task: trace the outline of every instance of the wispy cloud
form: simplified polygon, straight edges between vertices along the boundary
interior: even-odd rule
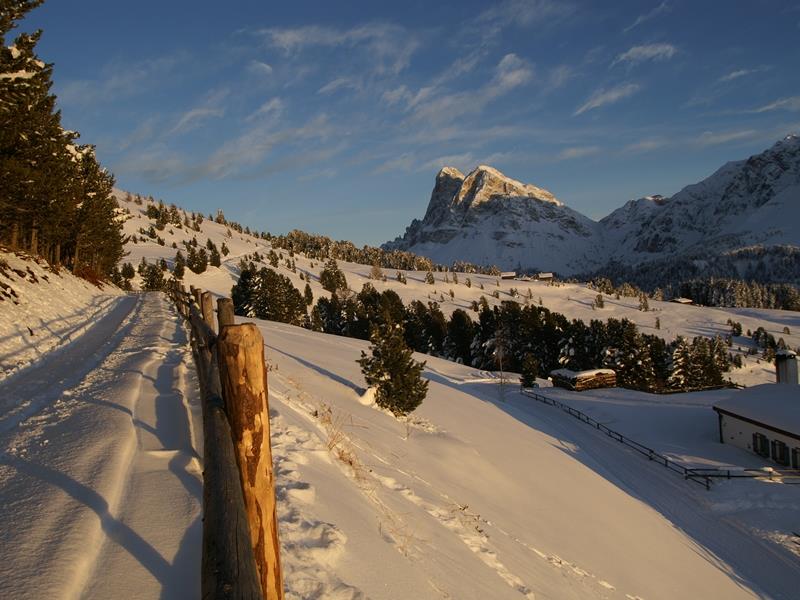
[[[144,93],[156,86],[186,57],[182,55],[174,55],[150,59],[131,64],[123,64],[116,62],[110,63],[102,69],[103,76],[97,79],[90,79],[67,81],[58,91],[58,96],[60,101],[66,104],[79,105],[83,106],[100,103],[116,101]]]
[[[339,77],[324,85],[318,90],[317,94],[330,94],[342,89],[347,89],[360,90],[362,86],[360,80],[350,77]]]
[[[479,162],[472,153],[462,153],[440,156],[424,162],[419,166],[418,170],[427,171],[439,170],[446,166],[454,167],[463,172],[467,172],[475,166]]]
[[[381,174],[389,172],[402,171],[412,171],[417,161],[416,157],[411,153],[404,153],[388,159],[378,165],[372,170],[372,174]]]
[[[632,66],[644,62],[651,60],[658,61],[671,59],[676,53],[677,49],[673,45],[665,43],[634,46],[624,53],[618,55],[611,65],[612,67],[618,64],[627,64]]]
[[[564,149],[556,155],[555,159],[560,161],[563,160],[568,160],[581,158],[597,154],[601,149],[597,146],[577,146]]]
[[[262,104],[261,106],[246,117],[245,121],[251,121],[268,116],[276,116],[281,114],[284,109],[284,103],[279,97],[273,97]]]
[[[623,30],[625,33],[653,19],[662,14],[664,14],[670,11],[671,7],[667,1],[665,0],[648,12],[637,17],[634,22]]]
[[[305,26],[296,28],[268,28],[257,32],[266,38],[268,44],[289,54],[295,53],[311,47],[343,47],[347,48],[362,47],[367,51],[369,56],[374,62],[374,70],[381,74],[397,74],[409,66],[411,57],[420,44],[415,35],[401,26],[385,23],[371,23],[348,29],[339,29],[316,25]]]
[[[639,85],[634,83],[626,83],[607,89],[600,89],[595,91],[584,104],[579,107],[574,113],[574,117],[591,110],[615,103],[636,93],[641,89]]]
[[[272,66],[265,62],[256,60],[252,60],[248,65],[248,69],[253,73],[259,75],[263,77],[267,77],[272,76],[274,70]]]
[[[559,88],[566,84],[569,80],[575,76],[574,70],[570,67],[566,65],[560,65],[550,70],[547,78],[548,86],[551,90]]]
[[[740,69],[731,72],[719,78],[717,82],[729,82],[751,74],[758,72],[758,70],[748,69]]]
[[[667,140],[658,138],[653,139],[644,139],[627,145],[623,148],[623,152],[630,153],[643,153],[653,151],[664,147],[668,145]]]
[[[224,116],[225,112],[223,108],[210,108],[204,107],[202,108],[195,108],[188,111],[183,114],[175,126],[168,132],[171,134],[185,133],[200,126],[205,121],[211,118]]]
[[[751,111],[755,113],[761,113],[779,110],[796,111],[800,111],[800,96],[794,96],[779,99],[773,102]]]
[[[561,19],[573,13],[575,8],[572,2],[552,0],[506,0],[496,4],[479,15],[476,21],[483,29],[485,35],[492,36],[499,34],[502,30],[510,26],[520,26],[524,27],[545,22]]]
[[[201,106],[195,107],[183,113],[173,128],[169,131],[169,135],[185,133],[198,127],[204,122],[212,118],[218,118],[224,116],[225,110],[221,104],[228,95],[228,90],[219,90],[211,92]]]
[[[532,66],[513,53],[504,56],[495,67],[492,79],[478,89],[448,94],[443,94],[432,88],[423,88],[417,95],[410,95],[408,108],[413,110],[412,119],[440,123],[452,121],[464,115],[481,112],[491,102],[532,81],[534,75]]]
[[[730,131],[717,133],[709,131],[704,132],[694,140],[695,144],[702,147],[724,144],[735,141],[748,140],[756,137],[760,134],[757,130],[747,129],[749,130]]]

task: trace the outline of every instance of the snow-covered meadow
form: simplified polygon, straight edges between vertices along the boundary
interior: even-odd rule
[[[426,272],[404,271],[407,283],[397,282],[395,269],[383,269],[385,281],[370,278],[371,266],[339,261],[339,267],[345,274],[349,287],[357,292],[368,282],[380,292],[393,289],[406,304],[414,300],[435,300],[446,314],[458,308],[471,312],[472,303],[484,297],[491,306],[509,300],[539,304],[570,319],[578,319],[588,323],[592,319],[627,318],[644,333],[659,335],[669,342],[680,335],[685,337],[727,335],[732,332],[728,320],[740,322],[744,333],[762,327],[776,339],[783,338],[790,347],[800,347],[800,312],[765,309],[704,307],[650,300],[648,312],[639,310],[639,298],[604,295],[604,308],[594,306],[598,291],[582,284],[552,284],[542,281],[507,280],[487,275],[457,273],[458,283],[453,283],[453,273],[434,272],[435,284],[425,284]],[[168,227],[159,233],[167,244],[162,246],[151,240],[126,245],[129,255],[125,260],[136,266],[142,258],[154,262],[163,258],[171,265],[177,250],[171,247],[173,241],[185,255],[182,242],[196,237],[201,247],[209,238],[219,247],[224,241],[231,251],[219,268],[211,267],[199,275],[187,270],[183,282],[227,297],[238,276],[238,264],[241,258],[256,251],[263,257],[273,248],[269,243],[259,238],[238,232],[206,219],[198,232]],[[758,355],[747,356],[746,351],[755,345],[749,337],[733,337],[733,352],[743,352],[743,368],[730,372],[731,380],[743,385],[774,382],[774,367],[760,360]],[[323,261],[311,260],[299,253],[294,254],[295,273],[286,266],[287,252],[276,249],[283,257],[276,270],[289,278],[301,292],[308,282],[315,298],[330,294],[318,283]],[[125,224],[125,234],[138,236],[140,229],[147,229],[154,223],[144,215],[146,206],[124,201],[125,194],[117,193],[121,203],[131,214]],[[259,266],[272,267],[264,260]]]
[[[288,598],[460,598],[793,598],[800,578],[796,516],[800,508],[797,486],[767,479],[716,481],[708,491],[634,452],[557,409],[520,394],[513,373],[505,378],[424,354],[429,396],[409,418],[399,420],[375,406],[356,361],[369,343],[256,320],[265,338],[283,564]],[[2,596],[35,598],[56,593],[63,597],[195,597],[198,591],[201,479],[198,397],[185,331],[165,299],[157,294],[122,296],[9,254],[10,273],[2,281],[14,284],[19,303],[0,302],[0,337],[17,373],[0,382],[0,568]],[[606,297],[604,309],[593,308],[597,292],[584,286],[501,280],[487,276],[435,273],[435,285],[425,284],[425,272],[406,272],[407,285],[394,280],[395,271],[385,268],[386,281],[370,279],[370,266],[339,262],[351,288],[394,289],[404,301],[435,299],[444,309],[467,308],[483,295],[490,304],[511,299],[511,289],[571,318],[629,318],[645,330],[666,337],[727,334],[727,319],[741,321],[744,330],[760,327],[799,346],[800,315],[783,311],[708,308],[650,301],[650,312],[639,311],[637,299]],[[763,467],[762,458],[717,442],[717,418],[710,405],[736,390],[662,396],[617,389],[577,393],[551,388],[543,381],[540,393],[554,397],[686,466]],[[127,245],[129,262],[171,260],[183,240],[224,242],[231,251],[221,264],[196,275],[187,269],[184,282],[229,297],[242,256],[269,252],[269,243],[206,220],[200,232],[164,229],[165,246],[150,241]],[[319,284],[320,262],[295,254],[296,273],[281,261],[278,270],[301,290],[308,281],[316,298],[326,293]],[[773,381],[773,366],[752,362],[733,377],[750,384]],[[28,323],[37,334],[47,321],[62,319],[64,328],[51,328],[47,344],[32,345],[17,328]],[[121,201],[131,214],[124,227],[130,235],[152,224],[138,204]]]

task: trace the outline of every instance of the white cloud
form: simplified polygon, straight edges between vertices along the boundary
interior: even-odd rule
[[[169,135],[183,133],[193,130],[209,119],[223,117],[225,113],[224,107],[220,106],[228,95],[228,90],[223,89],[209,93],[202,105],[191,109],[185,112],[180,118],[176,124],[168,133]]]
[[[702,147],[724,144],[729,142],[742,140],[751,139],[759,135],[756,130],[742,130],[738,131],[733,131],[716,133],[709,131],[703,133],[694,140],[695,144]]]
[[[671,10],[671,8],[667,1],[665,0],[651,10],[647,13],[638,16],[634,22],[622,31],[627,32],[652,19]]]
[[[283,111],[284,107],[284,103],[279,97],[274,97],[265,102],[256,110],[247,117],[245,121],[251,121],[263,117],[280,115]]]
[[[292,28],[270,28],[259,31],[271,46],[278,48],[289,54],[299,52],[310,47],[344,47],[348,48],[363,47],[374,64],[374,70],[380,74],[398,74],[409,65],[411,57],[420,45],[417,38],[404,28],[396,25],[383,23],[372,23],[348,29],[339,29],[314,25]]]
[[[249,63],[248,67],[250,71],[256,74],[263,76],[271,76],[273,73],[273,67],[267,63],[262,61],[254,60]]]
[[[405,153],[390,159],[380,164],[373,169],[372,174],[379,174],[398,171],[412,171],[416,162],[415,154]]]
[[[439,123],[452,121],[463,115],[481,112],[489,103],[532,81],[534,75],[532,66],[515,54],[511,53],[504,56],[495,67],[492,79],[476,90],[462,91],[449,94],[440,94],[438,89],[431,87],[423,88],[409,100],[408,108],[413,110],[413,119]]]
[[[657,61],[662,60],[667,60],[673,57],[677,50],[672,44],[660,43],[632,47],[626,52],[621,54],[612,62],[611,66],[622,63],[626,63],[630,65],[635,65],[646,61],[653,60]]]
[[[634,94],[640,90],[640,85],[632,83],[628,83],[619,85],[609,89],[601,89],[597,90],[591,95],[587,101],[574,112],[574,117],[588,111],[613,103],[628,97]]]
[[[179,64],[185,59],[185,55],[175,55],[150,59],[131,64],[109,63],[101,70],[106,76],[99,79],[91,80],[75,80],[67,82],[57,90],[59,100],[65,104],[84,105],[106,102],[111,102],[143,93],[156,86]]]
[[[624,149],[625,152],[636,153],[643,153],[659,149],[667,145],[667,141],[662,139],[645,139],[627,145]]]
[[[187,132],[199,126],[205,121],[211,118],[224,116],[224,109],[220,108],[196,108],[188,111],[183,114],[176,125],[170,130],[169,134],[183,133]]]
[[[549,72],[548,79],[548,84],[550,89],[556,89],[561,87],[567,83],[574,76],[574,72],[572,68],[566,65],[561,65],[554,68]]]
[[[406,85],[398,86],[400,87],[385,91],[382,95],[382,100],[387,104],[391,106],[405,102],[410,102],[413,97],[413,95]]]
[[[486,38],[496,37],[504,28],[511,26],[527,26],[560,19],[571,14],[575,10],[573,5],[569,2],[554,0],[506,0],[496,4],[479,15],[476,22],[479,27],[479,32]]]
[[[361,89],[361,83],[357,79],[349,77],[339,77],[329,82],[318,90],[317,94],[329,94],[342,89],[352,89],[357,90]]]
[[[437,171],[446,166],[454,167],[463,172],[469,172],[477,163],[474,155],[470,152],[466,153],[440,156],[427,161],[420,165],[419,170],[426,171],[435,170]]]
[[[729,73],[723,76],[718,79],[719,82],[728,82],[750,74],[754,72],[753,70],[745,69],[741,69]]]
[[[556,160],[567,160],[580,158],[590,156],[599,153],[601,149],[596,146],[580,146],[576,147],[565,148],[555,156]]]
[[[794,96],[779,99],[771,103],[754,110],[750,112],[758,113],[762,113],[777,110],[800,111],[800,96]]]

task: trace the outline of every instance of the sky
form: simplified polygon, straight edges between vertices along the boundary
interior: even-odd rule
[[[500,2],[405,0],[401,2],[295,0],[291,2],[176,0],[122,2],[49,0],[20,23],[21,30],[44,29],[37,54],[55,65],[54,85],[65,128],[80,131],[83,143],[95,143],[100,161],[115,174],[118,187],[206,213],[222,208],[227,217],[255,229],[281,233],[297,228],[363,244],[379,244],[401,234],[413,218],[423,218],[438,169],[446,165],[467,171],[486,163],[521,181],[546,188],[567,205],[597,220],[629,200],[651,194],[669,195],[709,175],[727,161],[747,158],[800,128],[800,1],[766,0],[703,2],[692,0],[635,1],[507,0]]]

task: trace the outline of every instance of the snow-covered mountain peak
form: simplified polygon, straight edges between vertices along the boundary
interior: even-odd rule
[[[437,175],[437,179],[442,178],[448,178],[464,180],[465,176],[460,170],[454,167],[444,166]]]
[[[502,197],[531,198],[561,206],[561,202],[557,200],[553,194],[546,190],[530,184],[525,184],[509,177],[493,167],[485,165],[480,165],[471,172],[464,180],[460,190],[454,200],[454,204],[465,205],[469,207],[476,206],[493,199]]]

